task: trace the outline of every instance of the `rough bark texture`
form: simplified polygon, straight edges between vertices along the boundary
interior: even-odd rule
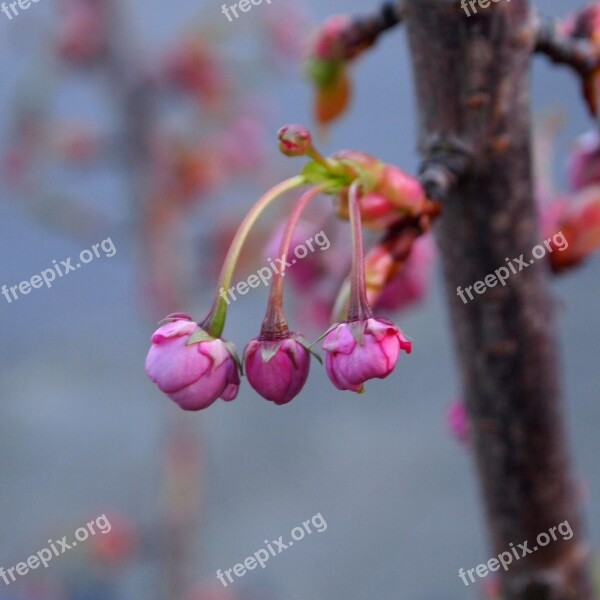
[[[404,14],[410,40],[420,116],[421,147],[426,158],[458,143],[472,152],[472,164],[448,195],[436,233],[443,258],[448,299],[467,404],[472,424],[473,444],[493,548],[490,557],[528,540],[533,553],[512,562],[507,572],[500,571],[506,600],[588,600],[593,597],[588,570],[588,550],[582,531],[578,496],[572,483],[565,437],[552,302],[547,288],[545,260],[530,264],[533,248],[541,242],[533,196],[530,142],[529,69],[534,42],[527,0],[500,0],[468,18],[457,0],[406,0]],[[475,299],[465,304],[457,295],[457,286],[471,286],[522,254],[529,266],[508,279],[505,287],[497,285],[480,295],[471,290]],[[536,537],[567,520],[575,533],[568,541],[555,530],[558,540],[539,548]]]

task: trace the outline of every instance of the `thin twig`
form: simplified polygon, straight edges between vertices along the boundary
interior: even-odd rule
[[[552,62],[569,66],[582,76],[585,77],[600,67],[600,48],[584,38],[567,35],[561,32],[558,20],[537,15],[535,25],[535,51],[546,55]]]
[[[344,58],[348,60],[352,59],[366,49],[375,44],[378,39],[382,34],[398,25],[402,20],[402,8],[398,3],[392,2],[385,2],[375,14],[363,17],[356,17],[349,28],[342,36],[344,51]]]

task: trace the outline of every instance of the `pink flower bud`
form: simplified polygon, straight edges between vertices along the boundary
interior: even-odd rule
[[[466,447],[470,445],[470,426],[469,419],[465,404],[462,400],[455,400],[450,405],[447,412],[447,421],[449,429],[457,441],[462,445]]]
[[[64,3],[65,14],[62,19],[58,35],[58,49],[61,56],[66,60],[77,63],[88,63],[98,58],[106,48],[107,36],[106,18],[104,12],[104,8],[101,2],[70,1]]]
[[[279,405],[287,404],[299,393],[307,380],[310,364],[310,353],[300,340],[297,334],[290,333],[285,338],[276,340],[258,339],[252,340],[245,349],[244,358],[245,369],[247,378],[252,387],[263,397]]]
[[[161,326],[152,336],[152,344],[146,359],[145,368],[150,379],[168,396],[184,410],[200,410],[209,406],[220,397],[228,402],[237,396],[240,381],[238,369],[233,353],[222,339],[213,338],[194,322],[185,318],[179,318]],[[187,345],[191,335],[205,333],[203,341]]]
[[[352,20],[348,15],[342,14],[330,16],[315,34],[312,42],[311,55],[322,60],[339,60],[344,58],[344,53],[345,47],[344,40],[344,36],[350,28],[352,24]]]
[[[416,178],[409,175],[394,165],[386,165],[379,183],[376,190],[391,201],[398,211],[408,213],[412,216],[418,215],[422,211],[426,198],[424,190],[420,182]]]
[[[371,305],[382,311],[396,311],[415,304],[425,299],[429,291],[429,286],[436,255],[436,248],[432,235],[420,236],[413,244],[411,252],[403,266],[387,284],[384,280],[383,289],[376,278],[371,285],[370,275],[367,270],[367,297]],[[385,265],[381,274],[385,274],[385,268],[392,270],[391,266]],[[366,266],[369,266],[369,253],[366,260]],[[380,289],[382,290],[380,294],[376,293]]]
[[[542,222],[545,227],[545,236],[549,238],[552,250],[548,255],[554,272],[558,272],[581,263],[600,248],[600,185],[588,187],[575,194],[573,198],[568,201],[558,202],[549,206],[554,209],[549,216],[544,216]],[[554,230],[549,230],[547,226],[554,221]]]
[[[399,358],[400,350],[410,353],[413,345],[394,324],[386,319],[370,318],[365,320],[340,323],[326,335],[323,342],[323,348],[326,352],[326,370],[331,381],[339,389],[363,392],[365,381],[375,378],[383,379],[393,371]]]
[[[426,207],[427,199],[423,188],[419,181],[393,165],[386,164],[375,158],[365,153],[353,151],[343,151],[334,155],[335,159],[340,160],[349,171],[359,176],[365,177],[370,184],[368,188],[359,199],[362,223],[366,227],[377,230],[387,229],[404,216],[417,217]],[[344,190],[339,196],[338,205],[338,213],[341,218],[349,218],[348,197],[348,190]]]
[[[569,177],[571,185],[574,190],[580,190],[585,187],[592,185],[600,184],[600,137],[596,131],[591,131],[579,137],[569,160]]]
[[[312,148],[312,138],[310,133],[306,127],[292,124],[280,128],[278,132],[279,148],[282,153],[288,156],[303,156]]]

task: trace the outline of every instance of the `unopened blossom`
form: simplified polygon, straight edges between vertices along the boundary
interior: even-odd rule
[[[425,299],[429,290],[436,253],[435,243],[432,235],[425,235],[418,238],[412,245],[410,254],[397,273],[383,287],[377,299],[371,297],[370,292],[369,253],[366,260],[367,298],[374,307],[386,311],[397,311],[413,305]]]
[[[297,156],[304,156],[312,149],[312,137],[308,129],[301,125],[290,124],[282,127],[278,130],[279,148],[282,153],[290,157]]]
[[[160,389],[183,409],[193,411],[204,409],[214,403],[219,397],[227,401],[233,400],[237,395],[240,382],[238,368],[233,354],[222,339],[211,337],[186,315],[178,315],[175,319],[159,327],[152,337],[152,344],[146,359],[145,369],[149,377]],[[191,335],[202,333],[203,341],[189,344]]]
[[[343,36],[352,24],[350,17],[343,15],[336,15],[329,18],[314,36],[308,56],[306,71],[315,86],[316,93],[314,108],[315,116],[319,124],[325,125],[339,117],[346,109],[349,103],[351,95],[351,86],[349,77]]]
[[[401,349],[410,354],[413,345],[394,324],[386,319],[369,318],[338,324],[326,335],[323,342],[323,348],[326,352],[326,370],[331,381],[338,389],[362,392],[366,381],[375,378],[383,379],[392,373],[398,361]]]
[[[600,249],[600,184],[583,189],[571,198],[561,200],[551,204],[546,208],[542,221],[544,237],[550,240],[551,250],[548,255],[554,272],[559,272],[565,269],[579,264]]]
[[[95,60],[106,50],[108,35],[106,22],[108,6],[103,0],[63,0],[63,14],[60,20],[60,25],[58,33],[58,49],[61,56],[66,60],[77,63],[87,63]]]
[[[215,51],[202,36],[192,36],[179,42],[178,46],[171,51],[167,58],[165,68],[165,75],[168,81],[183,90],[195,95],[200,101],[210,108],[217,108],[224,101],[226,94],[231,88],[229,78]]]
[[[464,402],[460,400],[455,400],[450,405],[447,412],[447,421],[448,427],[452,434],[461,445],[466,446],[470,445],[470,425],[467,410]]]
[[[245,373],[250,384],[262,397],[279,405],[287,404],[301,391],[307,379],[310,365],[310,353],[305,344],[297,334],[288,333],[281,339],[253,339],[245,349],[244,356]]]
[[[367,228],[381,230],[389,227],[405,216],[413,217],[420,214],[426,206],[427,198],[424,190],[418,179],[409,175],[394,165],[387,164],[365,153],[353,151],[344,151],[335,154],[333,158],[341,161],[351,172],[355,171],[357,175],[362,174],[365,179],[365,188],[359,198],[362,222]],[[346,188],[338,197],[338,213],[341,218],[349,218],[348,192]]]
[[[569,163],[569,179],[571,186],[574,190],[580,190],[591,185],[595,185],[600,184],[600,137],[596,131],[591,131],[579,137],[570,156]]]

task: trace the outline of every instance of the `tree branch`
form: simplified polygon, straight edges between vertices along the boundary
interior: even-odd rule
[[[501,574],[503,600],[589,600],[593,597],[589,566],[589,550],[581,518],[579,497],[574,487],[564,421],[553,303],[547,287],[547,265],[539,261],[464,303],[457,295],[458,286],[471,286],[507,264],[506,257],[528,256],[541,239],[533,191],[529,83],[531,56],[537,42],[532,33],[531,10],[527,0],[513,0],[492,5],[475,18],[466,18],[458,2],[447,0],[406,0],[404,16],[410,42],[419,113],[421,148],[426,157],[421,181],[444,203],[442,217],[436,222],[436,236],[441,250],[455,344],[472,431],[473,448],[493,548],[490,557],[526,540],[534,547],[538,536],[567,520],[575,534],[568,540],[559,539],[514,562]],[[460,146],[469,150],[471,160],[464,172],[454,175],[445,158],[435,151],[428,156],[430,140],[460,140]],[[537,40],[539,49],[557,47],[547,29]],[[564,51],[562,56],[588,68],[588,62]]]
[[[402,9],[400,5],[392,2],[385,2],[375,14],[367,16],[354,18],[352,23],[348,29],[342,34],[343,56],[344,60],[351,60],[366,49],[374,45],[382,34],[398,25],[402,20]]]
[[[584,38],[567,35],[561,32],[558,20],[537,15],[535,19],[534,31],[535,35],[535,52],[545,54],[553,63],[567,65],[584,78],[600,67],[600,48]]]

